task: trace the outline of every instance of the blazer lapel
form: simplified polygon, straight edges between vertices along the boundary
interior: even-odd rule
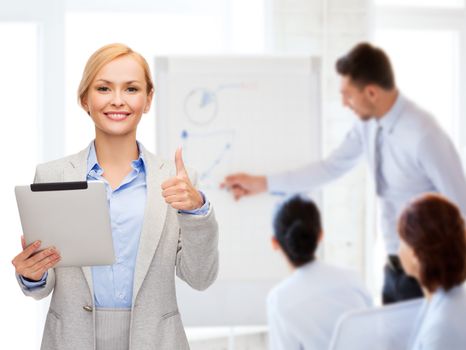
[[[164,200],[161,193],[161,185],[169,176],[169,168],[167,164],[147,152],[141,144],[146,170],[146,174],[147,196],[144,216],[144,220],[139,244],[134,277],[132,304],[134,305],[135,300],[150,266],[160,239],[165,222],[167,210],[167,205]]]
[[[63,171],[63,181],[67,182],[72,181],[87,181],[87,160],[91,143],[87,148],[75,155],[65,167]],[[93,295],[93,291],[92,276],[91,267],[81,267],[82,270],[92,295]]]

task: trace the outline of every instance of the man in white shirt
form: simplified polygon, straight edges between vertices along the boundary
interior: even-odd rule
[[[383,300],[385,304],[423,296],[420,288],[415,280],[405,275],[397,255],[399,243],[397,232],[397,216],[407,201],[413,197],[426,192],[440,192],[458,205],[464,215],[466,211],[466,181],[459,156],[449,137],[439,126],[433,117],[403,96],[396,87],[393,71],[388,57],[382,50],[367,43],[362,43],[357,45],[348,53],[337,61],[336,68],[341,77],[341,92],[343,105],[353,110],[358,119],[341,144],[326,158],[321,161],[307,165],[300,169],[268,176],[255,176],[243,173],[233,174],[226,177],[223,186],[231,190],[236,199],[246,196],[268,191],[273,192],[301,192],[319,187],[343,175],[355,166],[361,157],[365,157],[374,175],[377,195],[381,210],[381,223],[385,246],[388,255],[385,270],[385,278],[383,290]]]

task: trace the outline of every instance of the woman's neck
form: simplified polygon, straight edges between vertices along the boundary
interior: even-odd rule
[[[426,299],[426,300],[430,302],[434,293],[436,292],[438,288],[434,288],[433,291],[428,290],[426,287],[422,286],[421,286],[423,293]]]
[[[104,170],[106,165],[112,167],[129,166],[132,160],[138,159],[139,153],[135,135],[133,134],[122,136],[113,136],[103,135],[97,132],[95,140],[95,145],[97,160]]]

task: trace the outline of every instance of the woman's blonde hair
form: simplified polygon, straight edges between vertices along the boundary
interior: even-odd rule
[[[131,56],[139,63],[143,69],[146,82],[146,90],[148,95],[152,91],[154,86],[153,84],[149,67],[144,57],[127,46],[119,43],[114,43],[102,47],[92,54],[88,60],[84,69],[81,81],[78,90],[78,103],[83,106],[82,102],[84,97],[87,95],[91,84],[102,67],[108,63],[122,56]]]

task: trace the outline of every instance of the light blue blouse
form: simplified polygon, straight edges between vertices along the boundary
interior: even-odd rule
[[[437,290],[433,295],[430,301],[425,300],[423,305],[418,315],[411,338],[409,350],[459,350],[466,349],[466,290],[463,284],[448,291],[441,289]]]
[[[131,308],[134,274],[140,236],[142,229],[147,190],[146,183],[146,175],[143,155],[140,151],[139,158],[131,163],[132,169],[119,186],[113,190],[103,175],[104,171],[98,163],[94,143],[92,141],[87,161],[87,181],[101,181],[105,183],[110,214],[112,234],[116,260],[112,266],[92,266],[92,272],[95,303],[96,307],[113,308]],[[179,211],[184,214],[204,215],[208,212],[210,204],[201,192],[204,199],[204,204],[201,208],[191,211]],[[22,283],[30,289],[44,286],[48,274],[46,272],[39,282],[32,282],[21,278]]]

